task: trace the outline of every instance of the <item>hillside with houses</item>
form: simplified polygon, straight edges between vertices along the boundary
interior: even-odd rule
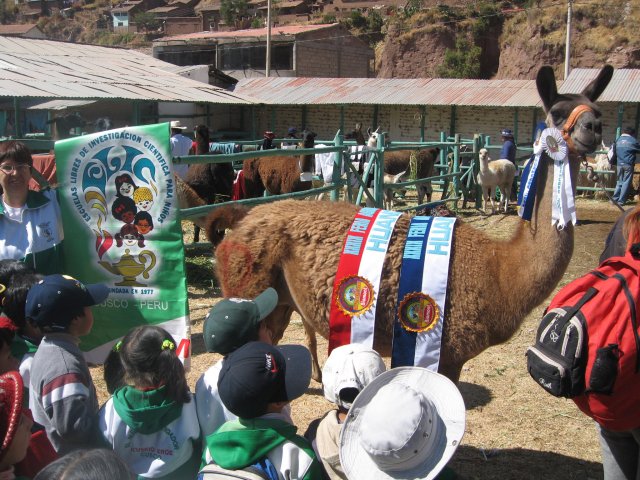
[[[561,74],[564,59],[566,35],[566,4],[548,0],[476,1],[463,5],[450,0],[273,0],[271,14],[274,40],[272,67],[277,76],[348,76],[390,78],[496,78],[531,79],[541,64],[553,64]],[[268,0],[19,0],[4,0],[0,5],[0,34],[39,37],[80,43],[126,46],[139,49],[178,66],[209,65],[226,75],[259,76],[264,74],[266,30]],[[573,6],[571,67],[596,67],[607,61],[618,68],[637,68],[640,64],[640,39],[634,30],[640,23],[640,4],[631,0],[584,1]],[[359,67],[319,68],[303,72],[296,68],[292,49],[294,44],[333,42],[335,51],[349,50],[344,56],[345,61],[355,61]],[[309,35],[306,29],[339,23],[341,30],[323,30],[323,34]],[[243,48],[229,46],[241,41]],[[365,68],[359,65],[362,59],[369,64]]]

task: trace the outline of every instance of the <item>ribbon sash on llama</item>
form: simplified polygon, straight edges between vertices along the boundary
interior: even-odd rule
[[[576,224],[577,218],[570,173],[570,164],[568,156],[568,145],[557,128],[547,128],[541,134],[539,142],[534,148],[534,152],[523,172],[518,201],[519,208],[518,213],[523,220],[531,220],[535,201],[539,162],[546,157],[554,162],[554,173],[552,197],[552,223],[558,230],[562,229],[569,223]]]
[[[392,352],[392,367],[414,365],[437,371],[439,363],[442,332],[445,317],[444,313],[455,218],[417,216],[412,218],[404,248],[398,294],[398,303],[394,325],[394,332]]]
[[[397,219],[401,216],[400,212],[395,212],[373,208],[362,208],[356,215],[345,238],[334,283],[330,312],[329,352],[339,346],[351,343],[359,343],[372,348],[375,322],[376,306],[382,268],[392,233]]]
[[[168,123],[155,125],[123,128],[56,142],[55,149],[60,200],[65,238],[64,248],[65,272],[87,283],[106,283],[110,288],[110,296],[103,304],[93,307],[95,320],[90,335],[83,337],[81,346],[90,362],[102,362],[115,341],[133,327],[145,324],[159,325],[169,331],[178,343],[178,353],[184,361],[189,358],[189,322],[182,233],[178,215],[178,200],[171,160]]]

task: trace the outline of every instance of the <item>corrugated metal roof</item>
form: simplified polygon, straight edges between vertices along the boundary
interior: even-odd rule
[[[534,80],[479,80],[457,79],[386,79],[364,78],[292,78],[250,78],[240,80],[234,91],[258,99],[267,104],[293,105],[298,104],[354,104],[387,105],[447,105],[536,107],[541,105]]]
[[[154,44],[164,42],[169,42],[179,40],[214,39],[245,38],[259,38],[267,36],[267,28],[239,30],[235,31],[209,31],[186,34],[167,37],[163,37],[154,41]],[[290,35],[294,36],[303,33],[334,27],[339,24],[319,24],[317,25],[287,25],[272,27],[272,39],[277,39],[281,35]]]
[[[155,101],[236,104],[249,104],[257,102],[241,94],[179,76],[166,70],[166,63],[133,50],[43,40],[8,37],[0,37],[0,96],[11,97],[33,97],[79,99],[123,99]]]
[[[598,102],[621,102],[640,103],[640,69],[615,69],[611,81],[605,90],[598,99]],[[571,71],[567,79],[559,90],[560,93],[580,93],[592,80],[596,78],[600,70],[598,69],[584,69],[576,68]]]
[[[36,24],[6,24],[4,25],[0,25],[0,35],[7,35],[22,34],[26,33],[35,28],[38,28]]]
[[[95,103],[95,101],[91,100],[52,100],[34,104],[26,108],[29,110],[64,110],[68,108],[72,108],[76,107],[83,106]]]

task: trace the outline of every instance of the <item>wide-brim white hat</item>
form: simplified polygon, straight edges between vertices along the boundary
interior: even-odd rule
[[[187,126],[183,126],[179,120],[175,120],[170,122],[170,127],[171,129],[175,129],[184,130],[188,128]]]
[[[349,480],[433,479],[449,461],[464,435],[466,416],[464,401],[455,384],[442,375],[420,367],[399,367],[383,373],[366,386],[354,401],[341,431],[340,444],[340,461]]]

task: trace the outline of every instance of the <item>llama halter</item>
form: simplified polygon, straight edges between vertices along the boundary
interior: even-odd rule
[[[593,113],[593,109],[586,105],[579,105],[573,109],[562,128],[562,137],[565,141],[569,147],[569,151],[574,153],[576,152],[574,144],[570,134],[574,128],[576,124],[579,117],[584,113],[589,112]]]

